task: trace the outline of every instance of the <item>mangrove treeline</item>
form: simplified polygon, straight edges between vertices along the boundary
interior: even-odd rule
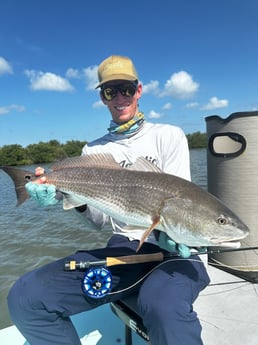
[[[81,153],[82,147],[88,142],[75,140],[68,141],[64,144],[63,144],[56,140],[51,140],[48,142],[40,142],[36,144],[31,144],[25,147],[18,144],[7,145],[0,147],[0,166],[7,165],[17,166],[18,165],[26,165],[48,163],[63,159],[69,157],[79,156]],[[207,145],[206,133],[195,132],[195,133],[187,135],[187,137],[190,149],[197,148],[205,148]]]

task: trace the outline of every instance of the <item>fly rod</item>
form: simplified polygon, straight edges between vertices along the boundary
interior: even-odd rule
[[[133,264],[149,262],[160,262],[175,257],[181,257],[177,252],[170,253],[156,252],[158,253],[146,254],[142,254],[125,256],[113,257],[106,257],[105,259],[96,261],[81,261],[71,260],[65,263],[65,271],[85,270],[91,267],[104,266],[109,267],[117,265],[128,264]],[[250,247],[230,248],[219,248],[215,249],[209,248],[209,249],[192,252],[192,255],[215,254],[234,252],[256,250],[258,250],[258,246],[254,247]]]

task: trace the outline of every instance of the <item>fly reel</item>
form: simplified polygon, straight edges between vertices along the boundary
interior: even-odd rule
[[[84,276],[82,283],[82,289],[86,296],[91,298],[94,299],[100,299],[104,297],[110,292],[111,288],[112,280],[112,276],[111,271],[104,267],[99,267],[101,268],[92,268],[87,271]]]

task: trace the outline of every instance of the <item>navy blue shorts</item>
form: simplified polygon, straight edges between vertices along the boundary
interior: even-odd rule
[[[139,311],[149,332],[151,343],[157,345],[201,345],[201,326],[197,316],[192,306],[200,291],[208,285],[209,279],[203,264],[196,255],[188,259],[176,258],[160,263],[129,264],[125,265],[111,266],[110,270],[112,275],[112,291],[105,298],[90,300],[84,293],[82,289],[82,282],[85,272],[79,271],[65,271],[65,262],[72,260],[81,261],[91,261],[102,260],[108,257],[114,257],[126,255],[135,255],[139,241],[129,241],[126,237],[119,235],[113,235],[105,248],[86,251],[79,251],[70,256],[48,264],[38,269],[27,273],[18,280],[11,289],[8,298],[9,309],[12,320],[31,345],[47,345],[52,344],[59,345],[79,345],[80,341],[69,316],[95,308],[99,305],[117,300],[129,294],[138,293],[138,305]],[[137,254],[154,253],[160,251],[160,247],[145,242]]]

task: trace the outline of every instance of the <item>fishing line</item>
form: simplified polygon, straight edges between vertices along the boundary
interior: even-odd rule
[[[235,282],[226,283],[218,284],[209,284],[206,288],[204,293],[202,293],[202,296],[205,297],[211,296],[215,296],[228,293],[234,291],[239,290],[248,285],[251,285],[251,283],[247,281],[239,281]],[[220,291],[212,292],[207,292],[209,287],[222,286],[224,286],[230,284],[234,284],[237,283],[242,283],[242,284],[236,287],[225,289]]]
[[[190,259],[192,258],[187,259],[181,258],[183,259],[177,258],[179,259],[171,259],[173,258],[165,260],[153,268],[142,277],[139,279],[134,283],[127,287],[123,289],[111,292],[110,291],[108,295],[114,295],[118,293],[127,291],[136,286],[140,283],[146,278],[154,271],[164,264],[168,263],[169,262],[181,261],[196,262],[204,264],[203,261],[196,259]],[[244,285],[248,284],[250,285],[251,283],[247,281],[234,281],[236,282],[219,283],[215,284],[211,284],[208,286],[223,285],[237,283],[244,283]],[[210,264],[208,265],[221,267],[223,265],[208,263]],[[232,290],[241,288],[242,287],[238,287],[233,289],[228,290],[228,291]],[[234,266],[228,266],[226,267],[234,268]],[[227,292],[227,291],[223,291],[219,292],[222,293]]]
[[[153,272],[160,267],[165,264],[172,261],[174,262],[177,261],[189,261],[202,263],[202,261],[195,259],[174,259],[170,258],[172,259],[168,259],[162,262],[161,263],[154,267],[148,272],[134,283],[123,289],[111,292],[107,295],[114,295],[118,293],[124,292],[130,290],[130,289],[135,287],[151,274]]]
[[[236,270],[243,270],[247,268],[247,266],[241,266],[237,265],[239,266],[233,265],[227,265],[221,262],[217,261],[215,262],[209,262],[209,265],[212,266],[217,267],[221,267],[228,268]],[[257,264],[251,264],[253,265],[248,264],[248,268],[257,268]],[[215,260],[214,257],[213,260]],[[247,269],[246,271],[248,271]]]

